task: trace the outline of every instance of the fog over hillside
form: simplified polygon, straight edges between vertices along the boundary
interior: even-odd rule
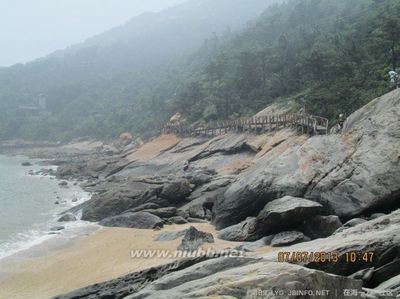
[[[84,40],[129,20],[133,17],[146,12],[155,12],[183,2],[186,0],[85,0],[40,0],[36,1],[18,0],[0,0],[0,35],[2,42],[2,47],[0,51],[0,66],[7,66],[27,62]]]
[[[149,129],[150,116],[139,120],[152,110],[149,106],[162,109],[161,105],[156,103],[164,102],[175,93],[177,86],[175,77],[183,71],[177,72],[173,69],[185,61],[187,55],[197,50],[207,39],[215,42],[216,37],[227,31],[237,29],[258,16],[275,0],[253,0],[250,5],[246,0],[191,0],[157,13],[146,13],[136,17],[123,24],[91,38],[84,42],[56,52],[27,64],[0,69],[0,103],[3,113],[0,114],[0,137],[9,138],[16,137],[48,139],[57,138],[65,139],[85,135],[112,137],[122,131],[140,131],[144,128]],[[47,111],[45,115],[20,115],[19,106],[37,106],[39,95],[45,98]],[[157,86],[163,90],[158,96],[150,94],[148,90],[153,90]],[[153,114],[150,118],[161,120]]]

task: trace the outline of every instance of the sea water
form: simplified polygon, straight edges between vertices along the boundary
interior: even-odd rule
[[[59,186],[59,181],[49,176],[37,175],[29,175],[31,171],[36,172],[44,167],[34,164],[38,161],[30,161],[34,166],[25,167],[20,164],[28,159],[24,157],[8,157],[0,155],[0,259],[19,251],[31,247],[55,236],[55,234],[62,234],[79,226],[86,225],[82,221],[78,221],[67,223],[62,223],[56,222],[62,212],[88,199],[90,195],[77,186],[70,183],[67,188]],[[50,231],[53,226],[65,226],[65,230],[55,233]],[[55,204],[58,200],[59,204]]]

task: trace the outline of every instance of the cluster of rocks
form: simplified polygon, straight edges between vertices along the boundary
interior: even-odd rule
[[[312,297],[321,298],[359,298],[372,299],[395,298],[400,291],[400,273],[399,269],[400,249],[400,209],[390,214],[350,227],[327,238],[323,238],[285,248],[285,252],[293,253],[300,252],[335,254],[339,257],[337,263],[329,260],[297,259],[287,258],[286,262],[279,261],[277,251],[257,256],[229,257],[216,255],[184,259],[168,265],[130,274],[111,281],[90,286],[59,297],[59,299],[96,298],[123,298],[127,299],[142,298],[291,298],[302,298]],[[165,234],[161,239],[173,239],[181,236],[188,231]],[[356,252],[360,254],[354,262],[346,261],[348,252]],[[365,261],[362,254],[371,252],[375,255]],[[308,296],[297,294],[293,293],[302,290]],[[319,297],[315,292],[325,291]],[[291,291],[294,295],[288,296]],[[271,293],[273,289],[276,293]]]
[[[127,295],[125,283],[110,290],[110,282],[106,288],[110,298],[182,298],[226,296],[226,298],[245,298],[255,288],[267,289],[275,286],[286,290],[304,286],[333,290],[352,289],[371,293],[368,298],[381,298],[378,291],[384,287],[395,289],[399,274],[396,269],[400,242],[394,232],[399,229],[400,187],[400,89],[373,101],[350,116],[344,126],[343,134],[311,137],[299,136],[291,128],[255,137],[249,134],[228,134],[209,139],[191,137],[175,142],[150,158],[143,159],[132,150],[99,158],[74,160],[59,167],[58,176],[65,179],[79,172],[82,178],[90,181],[83,187],[96,193],[90,200],[74,208],[70,212],[82,211],[82,220],[99,221],[102,225],[154,229],[170,223],[182,223],[210,220],[219,231],[218,235],[221,239],[244,242],[238,249],[250,251],[263,246],[286,246],[285,251],[339,252],[341,256],[350,251],[373,251],[379,257],[371,263],[359,262],[347,263],[342,260],[336,263],[319,263],[306,262],[296,265],[277,263],[276,253],[260,257],[233,259],[216,259],[194,263],[189,267],[179,267],[162,275],[155,269],[157,280],[152,283],[142,283],[135,294]],[[187,240],[212,240],[207,236],[200,236],[192,231],[188,233]],[[130,280],[135,286],[135,279],[143,280],[142,274],[138,274]],[[195,248],[196,241],[182,247]],[[336,293],[329,298],[339,298]],[[101,292],[98,285],[95,292]]]

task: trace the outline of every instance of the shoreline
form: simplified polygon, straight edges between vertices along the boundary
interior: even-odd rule
[[[236,247],[240,243],[224,241],[217,238],[215,229],[210,223],[201,223],[197,224],[169,225],[160,231],[123,228],[103,228],[81,235],[62,243],[45,243],[7,261],[0,262],[0,267],[6,270],[7,274],[0,275],[0,298],[18,298],[45,299],[70,292],[83,287],[117,278],[130,273],[173,262],[177,258],[132,258],[131,250],[164,250],[172,252],[176,250],[182,238],[181,237],[171,241],[153,241],[154,237],[162,232],[182,231],[192,225],[200,230],[212,233],[216,242],[202,246],[204,250],[211,248],[216,251]]]
[[[29,167],[20,166],[24,173],[23,177],[30,177],[42,180],[47,180],[55,187],[54,196],[54,207],[49,206],[53,212],[48,215],[48,219],[30,225],[41,226],[36,229],[29,227],[21,228],[21,230],[14,232],[4,239],[2,245],[2,250],[0,253],[0,262],[7,258],[29,250],[46,242],[50,242],[54,239],[61,238],[73,238],[75,233],[79,235],[81,230],[95,226],[97,224],[79,220],[68,222],[59,222],[58,219],[65,213],[72,208],[85,202],[91,198],[92,194],[88,192],[76,184],[75,180],[67,180],[69,188],[64,190],[59,184],[59,182],[63,181],[45,170],[53,170],[54,173],[57,169],[57,165],[45,165],[41,162],[45,160],[38,158],[34,158],[19,154],[11,155],[1,153],[0,156],[16,160],[16,164],[25,161],[32,163]],[[58,231],[52,231],[51,227],[61,226],[65,228]],[[58,188],[54,185],[58,184]]]

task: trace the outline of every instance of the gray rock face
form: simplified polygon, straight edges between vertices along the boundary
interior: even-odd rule
[[[70,222],[75,221],[78,219],[72,214],[68,213],[62,216],[58,219],[58,222]]]
[[[323,216],[317,215],[305,221],[305,222],[299,229],[309,237],[313,239],[322,238],[328,237],[334,233],[338,229],[342,226],[342,222],[340,220],[338,216],[331,215],[329,216]]]
[[[124,299],[152,298],[156,299],[191,298],[277,298],[271,293],[261,296],[257,293],[259,289],[267,291],[272,289],[287,292],[291,290],[329,290],[330,295],[323,298],[338,298],[335,291],[346,289],[355,289],[361,291],[361,281],[349,278],[329,274],[319,271],[285,263],[271,262],[247,258],[221,258],[203,262],[178,272],[174,272],[163,277],[149,285],[136,294],[129,295]],[[359,296],[348,296],[353,299]],[[289,298],[287,295],[279,298]]]
[[[108,190],[99,194],[94,195],[90,200],[77,207],[73,208],[73,211],[80,209],[82,209],[82,219],[88,221],[100,221],[108,217],[116,216],[128,210],[137,208],[142,205],[156,202],[159,206],[164,204],[168,206],[168,202],[163,203],[157,196],[163,186],[160,184],[148,184],[143,182],[126,179],[119,182],[114,182]]]
[[[317,201],[324,205],[326,212],[344,218],[350,218],[384,205],[396,205],[400,192],[400,123],[399,119],[400,111],[400,90],[396,90],[371,102],[350,116],[346,122],[343,135],[316,136],[305,140],[293,139],[287,140],[275,147],[257,161],[252,170],[241,174],[237,180],[228,188],[223,197],[216,202],[215,212],[216,216],[215,223],[219,229],[238,223],[247,217],[258,213],[266,203],[282,196],[288,195],[312,199]]]
[[[309,200],[288,196],[269,202],[257,216],[256,219],[256,230],[261,234],[267,235],[283,231],[294,228],[304,221],[320,212],[322,206],[318,203]]]
[[[156,227],[163,227],[163,220],[157,216],[149,213],[143,212],[137,212],[135,213],[129,212],[123,214],[105,219],[99,222],[99,224],[104,226],[111,227],[124,227],[129,228],[148,229],[152,229]]]
[[[303,233],[295,231],[289,231],[285,232],[282,232],[275,235],[274,236],[270,243],[272,247],[279,247],[291,245],[304,241],[308,240],[310,240],[305,237]]]
[[[204,232],[198,231],[195,227],[191,226],[185,233],[184,237],[181,243],[178,248],[178,250],[185,251],[193,251],[198,249],[202,244],[207,243],[214,243],[214,238],[212,234]]]

